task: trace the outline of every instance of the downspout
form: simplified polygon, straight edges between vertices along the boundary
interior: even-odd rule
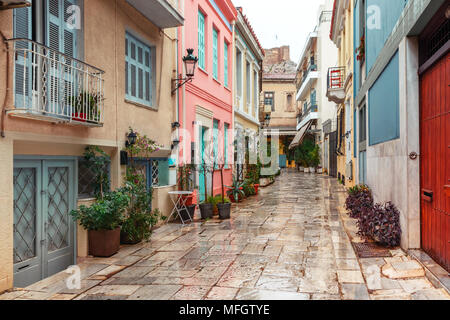
[[[9,88],[8,88],[10,81],[10,55],[9,44],[4,34],[0,30],[0,35],[6,47],[6,81],[5,96],[0,116],[0,134],[1,138],[5,138],[5,124],[4,124],[6,113],[6,108],[9,98]]]
[[[231,141],[233,141],[233,143],[232,152],[233,156],[231,157],[233,165],[235,165],[234,160],[234,156],[235,152],[236,152],[234,149],[236,137],[235,122],[235,106],[236,92],[235,88],[236,78],[235,79],[236,73],[236,58],[235,60],[236,54],[236,38],[235,40],[236,34],[235,30],[236,26],[236,20],[231,21],[232,29],[232,64],[232,79],[231,83],[232,97],[232,123],[231,127],[232,137]]]

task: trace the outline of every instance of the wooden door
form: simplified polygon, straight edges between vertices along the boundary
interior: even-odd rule
[[[450,54],[449,53],[421,76],[421,114],[420,118],[421,134],[421,226],[422,248],[449,272],[450,270]]]

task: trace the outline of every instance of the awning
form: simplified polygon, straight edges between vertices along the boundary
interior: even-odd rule
[[[176,9],[171,6],[167,0],[127,0],[128,3],[144,15],[144,16],[161,29],[182,26],[184,23],[184,18]]]
[[[312,121],[313,120],[311,120],[302,127],[297,134],[293,140],[289,147],[289,151],[290,150],[297,147],[298,146],[302,143],[305,136],[307,132],[311,125]]]

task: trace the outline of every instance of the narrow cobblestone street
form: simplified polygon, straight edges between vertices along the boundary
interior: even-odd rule
[[[86,300],[121,299],[238,299],[296,299],[300,300],[349,299],[450,299],[445,289],[437,289],[425,277],[421,266],[401,250],[391,250],[392,258],[358,259],[343,224],[352,224],[343,215],[342,203],[345,196],[344,189],[333,180],[319,175],[298,173],[291,171],[282,173],[273,185],[262,189],[259,195],[234,207],[231,221],[212,220],[207,222],[197,222],[185,227],[175,224],[164,225],[155,231],[149,243],[123,247],[117,255],[107,259],[89,258],[79,262],[82,273],[82,290],[69,290],[66,286],[67,274],[63,272],[24,289],[5,293],[0,299],[82,299]]]

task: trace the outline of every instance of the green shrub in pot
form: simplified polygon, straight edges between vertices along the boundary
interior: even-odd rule
[[[80,225],[84,227],[88,231],[89,247],[89,253],[94,256],[101,257],[108,257],[118,252],[120,247],[120,227],[124,220],[124,213],[129,204],[130,200],[129,196],[125,193],[118,191],[105,194],[102,199],[98,200],[89,207],[83,205],[77,210],[71,212],[73,219],[79,221]]]

